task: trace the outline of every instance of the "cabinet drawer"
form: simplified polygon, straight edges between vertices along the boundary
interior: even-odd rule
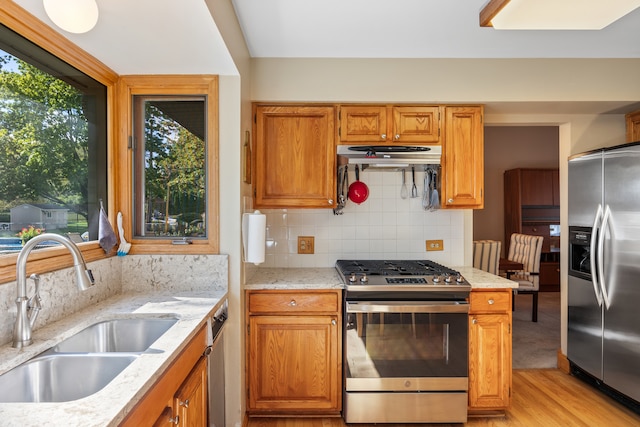
[[[470,313],[500,313],[509,312],[511,309],[511,293],[510,289],[505,291],[496,291],[488,292],[472,291],[470,295]]]
[[[249,301],[248,305],[250,314],[261,313],[294,313],[303,312],[307,313],[330,312],[334,313],[339,311],[339,292],[285,292],[275,291],[273,292],[253,292],[249,293]]]

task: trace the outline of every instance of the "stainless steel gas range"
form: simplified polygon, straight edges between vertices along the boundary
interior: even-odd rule
[[[344,343],[344,418],[347,423],[450,423],[467,422],[468,371],[468,298],[472,286],[456,271],[431,261],[419,260],[337,260],[336,267],[345,284]]]

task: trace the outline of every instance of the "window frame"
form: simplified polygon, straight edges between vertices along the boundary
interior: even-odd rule
[[[17,33],[106,86],[107,92],[107,118],[106,122],[107,134],[107,165],[112,165],[114,157],[114,136],[112,131],[115,127],[114,116],[115,94],[118,76],[115,72],[12,1],[8,0],[0,0],[0,23]],[[44,273],[72,266],[72,258],[64,248],[51,248],[33,252],[29,257],[28,268],[28,273]],[[0,257],[0,285],[9,282],[16,280],[16,264],[18,254],[11,254]],[[87,262],[103,259],[108,257],[99,245],[98,241],[77,244]],[[106,176],[108,193],[108,217],[115,218],[116,207],[114,202],[117,183],[113,169],[108,167]],[[110,256],[115,256],[115,251]]]
[[[117,185],[118,196],[117,205],[123,213],[123,225],[125,236],[130,237],[132,245],[129,254],[219,254],[219,181],[218,104],[218,75],[131,75],[120,77],[118,84],[118,148],[117,152],[119,181]],[[207,184],[207,237],[202,239],[193,239],[189,245],[175,245],[176,238],[140,238],[133,235],[133,225],[131,220],[134,214],[133,197],[133,96],[143,96],[164,95],[189,95],[204,96],[206,101],[206,129],[207,141],[206,158]]]

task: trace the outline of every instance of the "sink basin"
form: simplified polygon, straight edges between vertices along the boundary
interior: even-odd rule
[[[80,399],[95,393],[102,389],[138,357],[132,354],[125,355],[105,354],[103,355],[59,355],[39,356],[5,373],[0,376],[0,402],[62,402]]]
[[[88,327],[48,350],[46,354],[59,353],[93,353],[126,352],[136,353],[145,351],[162,335],[173,325],[178,321],[174,318],[137,318],[135,319],[118,319],[99,322]]]

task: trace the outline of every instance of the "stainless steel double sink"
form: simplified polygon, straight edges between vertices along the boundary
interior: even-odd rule
[[[26,362],[0,375],[0,402],[62,402],[80,399],[91,395],[101,390],[144,352],[153,352],[151,345],[173,326],[179,320],[174,317],[145,317],[108,320],[95,323]]]

